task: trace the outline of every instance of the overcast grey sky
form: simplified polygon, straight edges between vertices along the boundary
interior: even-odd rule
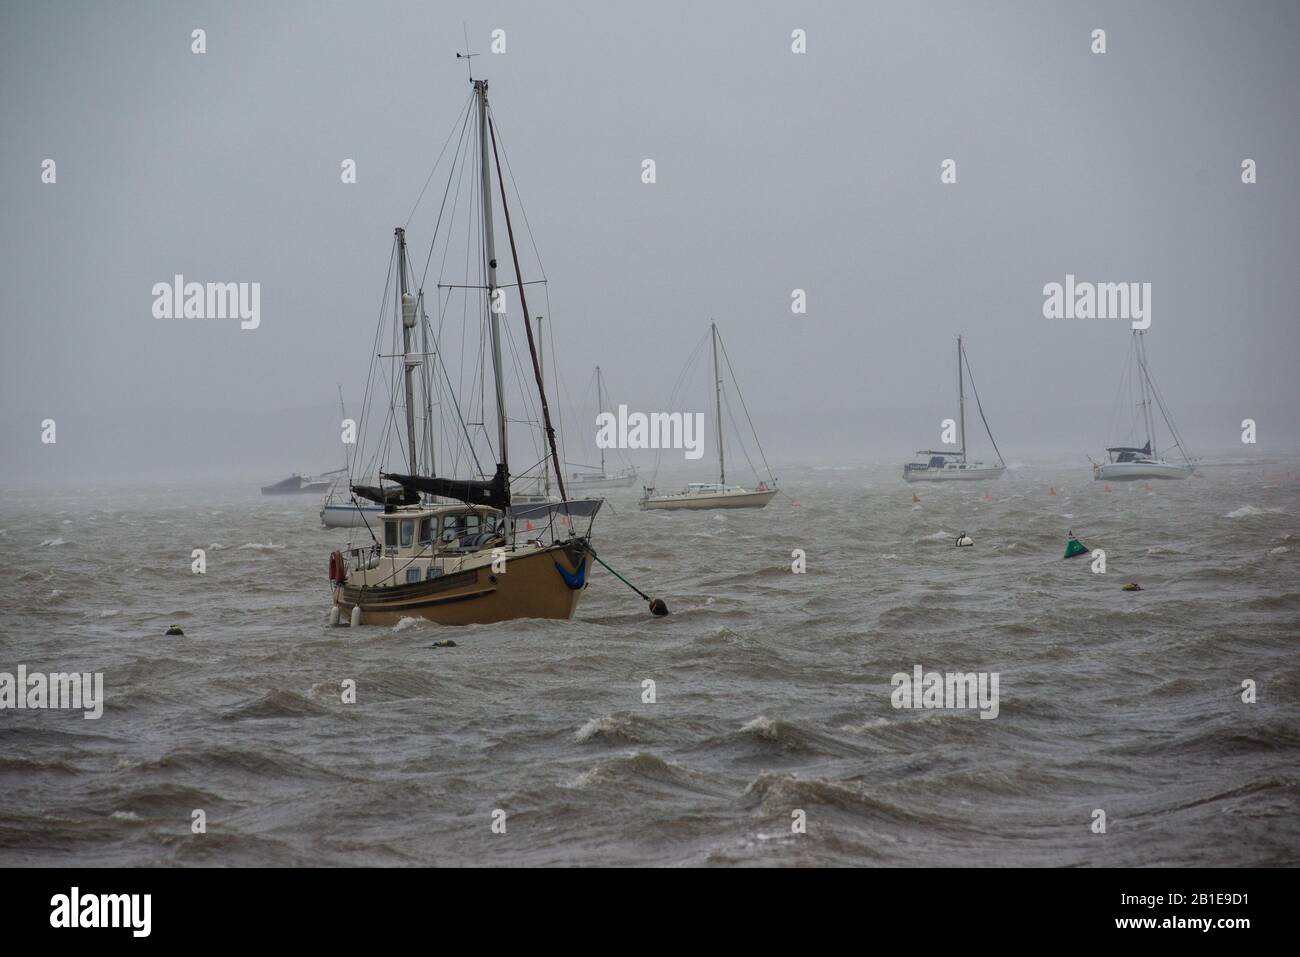
[[[338,465],[336,386],[360,400],[394,226],[403,223],[469,90],[458,51],[466,24],[547,271],[559,367],[573,399],[601,363],[615,401],[658,411],[710,316],[717,317],[770,459],[778,463],[900,461],[937,441],[939,420],[955,413],[952,337],[964,332],[986,412],[1008,461],[1071,460],[1101,451],[1127,350],[1127,322],[1043,319],[1043,284],[1064,279],[1152,282],[1151,366],[1194,452],[1242,455],[1240,420],[1259,421],[1259,454],[1296,452],[1300,210],[1300,4],[1198,2],[1102,3],[89,3],[4,3],[0,8],[1,483],[280,475]],[[151,286],[179,272],[191,280],[261,282],[261,325],[153,319]],[[40,444],[42,419],[57,420],[57,445]],[[808,314],[791,315],[792,289],[807,290]],[[342,159],[357,160],[357,184],[340,183]],[[940,163],[957,160],[957,184],[940,184]],[[1241,184],[1242,159],[1258,162],[1258,183]],[[493,29],[506,31],[507,53],[488,54]],[[191,54],[192,29],[207,30],[207,53]],[[1106,30],[1107,53],[1090,52],[1092,29]],[[807,54],[791,53],[791,31],[806,30]],[[641,183],[642,159],[656,160],[657,183]],[[41,183],[43,159],[57,161],[57,183]]]

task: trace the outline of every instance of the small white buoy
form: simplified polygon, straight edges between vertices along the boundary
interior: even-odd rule
[[[339,623],[340,617],[340,610],[337,605],[333,605],[330,610],[329,619],[329,624],[336,627]]]
[[[969,547],[974,545],[974,540],[963,532],[957,539],[955,543],[956,547]]]
[[[359,605],[354,605],[351,612],[350,623],[351,627],[360,627],[362,620],[362,613]]]

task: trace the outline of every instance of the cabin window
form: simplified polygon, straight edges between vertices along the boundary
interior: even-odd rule
[[[411,546],[414,532],[414,520],[403,520],[401,523],[401,547],[407,547]]]
[[[422,545],[429,545],[432,540],[432,520],[429,518],[423,518],[420,523],[420,530],[419,543]]]
[[[431,564],[427,569],[426,578],[429,579],[434,579],[442,574],[442,570],[439,566]]]
[[[442,521],[442,531],[441,538],[444,543],[451,543],[457,538],[460,532],[460,521],[459,516],[453,515],[446,515]]]
[[[407,583],[413,583],[421,581],[421,576],[419,568],[412,567],[407,569],[406,574],[406,579]]]
[[[395,549],[397,546],[397,522],[393,521],[389,521],[385,523],[385,546],[390,549]]]

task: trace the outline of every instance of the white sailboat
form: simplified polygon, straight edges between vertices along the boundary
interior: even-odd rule
[[[718,361],[720,339],[715,322],[711,322],[710,332],[715,390],[715,417],[718,452],[719,480],[715,483],[689,483],[683,490],[661,494],[652,486],[646,486],[639,504],[642,510],[685,510],[727,508],[763,508],[777,493],[776,480],[767,464],[759,444],[758,449],[769,477],[767,481],[761,481],[753,488],[727,483],[722,421],[722,392],[723,384]],[[733,371],[732,379],[739,397],[739,387],[735,380]],[[757,433],[749,422],[757,446]]]
[[[957,341],[960,447],[957,452],[928,450],[917,451],[917,455],[928,456],[927,461],[904,464],[903,478],[908,482],[931,481],[963,481],[1000,478],[1006,470],[1005,463],[997,446],[983,412],[972,375],[970,375],[972,389],[984,427],[998,459],[998,465],[968,460],[967,447],[964,388],[966,375],[970,373],[969,360],[965,353],[962,337],[958,336]]]
[[[579,466],[583,470],[570,472],[570,484],[575,490],[582,489],[631,487],[637,479],[637,470],[633,465],[614,472],[607,471],[605,447],[599,446],[599,467]],[[610,407],[605,402],[601,367],[596,365],[595,372],[597,407],[603,411]],[[575,463],[565,463],[571,466]]]
[[[382,505],[357,500],[351,495],[350,486],[353,480],[351,476],[351,463],[347,445],[344,445],[344,466],[341,477],[331,483],[319,514],[323,526],[331,528],[350,528],[364,525],[367,521],[376,519],[383,511]],[[339,386],[339,402],[342,419],[347,419],[341,386]]]
[[[1131,424],[1130,434],[1143,433],[1145,437],[1145,445],[1112,446],[1106,449],[1108,461],[1092,463],[1094,480],[1109,481],[1129,481],[1159,479],[1182,479],[1192,476],[1194,469],[1192,460],[1187,454],[1164,401],[1151,376],[1146,356],[1143,330],[1133,330],[1131,361],[1121,382],[1120,396],[1130,391],[1125,389],[1125,380],[1137,387],[1139,399],[1134,408],[1137,421]],[[1159,408],[1174,447],[1182,458],[1182,463],[1167,461],[1156,449],[1154,417],[1152,413],[1153,401]]]

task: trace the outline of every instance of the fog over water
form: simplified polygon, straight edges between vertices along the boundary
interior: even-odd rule
[[[1300,140],[1296,131],[1300,10],[1294,3],[995,4],[556,3],[5,4],[0,5],[0,323],[0,480],[6,487],[232,479],[254,483],[339,466],[337,386],[358,412],[395,224],[403,224],[469,91],[460,49],[477,50],[549,283],[549,306],[570,441],[579,441],[575,407],[597,363],[615,402],[660,411],[687,355],[715,316],[773,465],[897,462],[938,441],[939,420],[955,415],[953,337],[964,333],[982,401],[1007,460],[1083,466],[1101,451],[1129,343],[1124,320],[1044,320],[1043,284],[1066,280],[1152,283],[1151,365],[1193,453],[1244,460],[1292,456],[1297,450]],[[235,321],[155,320],[151,288],[179,273],[194,281],[261,283],[260,327],[244,331]],[[437,206],[426,201],[409,225],[414,257],[423,260]],[[707,382],[701,377],[685,408],[707,410]],[[1258,445],[1238,441],[1245,417],[1259,422]],[[791,290],[807,290],[808,314],[791,314]],[[940,184],[940,162],[957,161],[957,184]],[[355,159],[357,183],[340,183],[340,162]],[[507,53],[488,53],[494,29],[505,30]],[[1090,52],[1093,29],[1106,29],[1107,53]],[[57,444],[40,443],[45,418],[57,421]],[[792,30],[806,30],[807,54],[791,53]],[[1244,158],[1257,162],[1258,183],[1240,182]],[[642,159],[655,159],[657,183],[641,183]],[[206,30],[207,53],[191,53],[193,29]],[[57,182],[41,182],[44,159],[56,160]]]

